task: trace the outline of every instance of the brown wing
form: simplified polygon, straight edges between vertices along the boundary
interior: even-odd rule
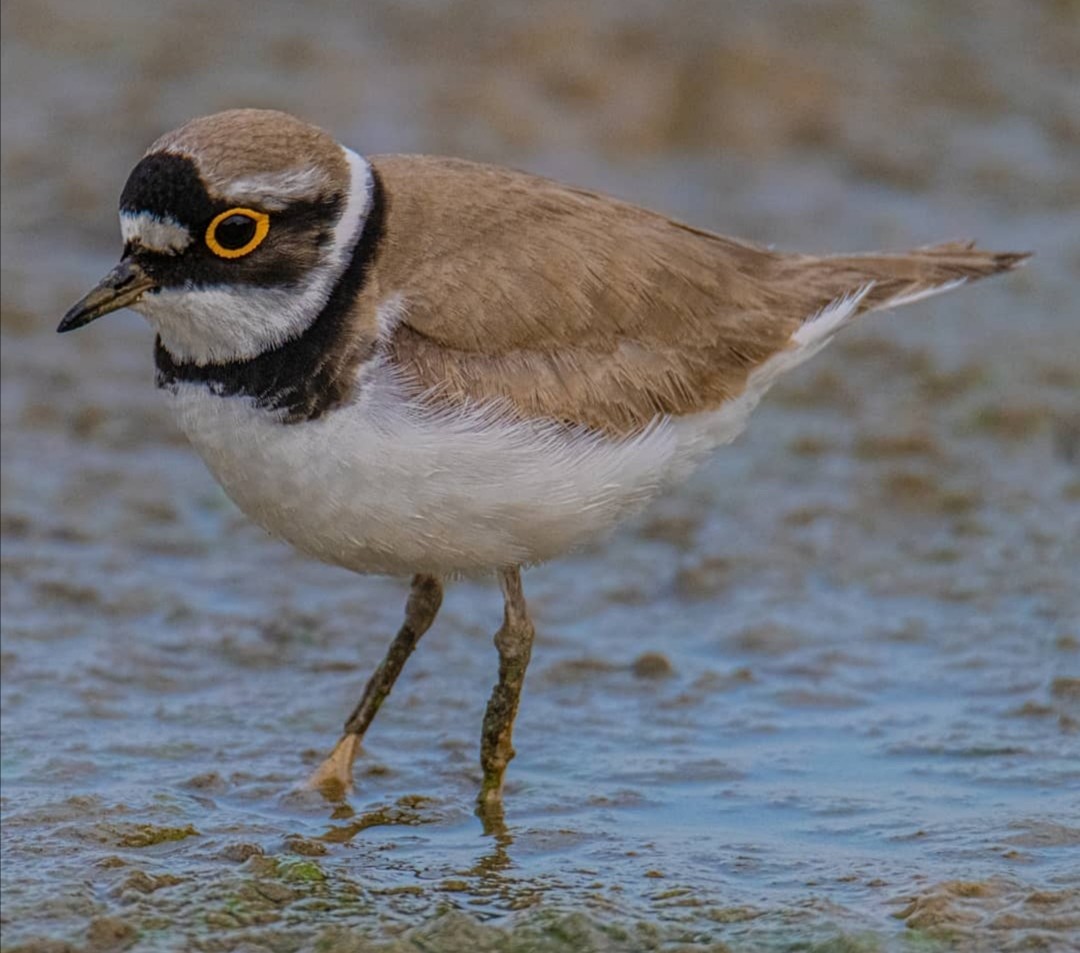
[[[798,325],[838,298],[876,281],[863,309],[955,279],[999,270],[1010,265],[960,245],[896,256],[809,257],[784,255],[678,224],[659,215],[605,197],[513,171],[436,157],[386,156],[371,160],[383,183],[389,206],[379,265],[379,294],[403,293],[405,313],[390,342],[391,356],[418,384],[450,399],[502,400],[524,415],[547,417],[617,433],[635,432],[659,414],[680,415],[715,407],[742,392],[749,371],[787,345]]]

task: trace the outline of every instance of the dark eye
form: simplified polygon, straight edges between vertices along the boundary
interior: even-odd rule
[[[263,241],[269,230],[269,217],[264,213],[249,209],[231,209],[216,216],[209,225],[205,238],[207,246],[219,257],[236,258],[250,253]]]
[[[215,237],[218,243],[227,250],[236,250],[249,243],[255,234],[256,222],[252,218],[238,214],[234,214],[222,221],[218,226],[215,232]]]

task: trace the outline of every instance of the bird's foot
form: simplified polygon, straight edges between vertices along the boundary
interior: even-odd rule
[[[353,790],[353,766],[361,741],[360,736],[349,733],[341,737],[330,754],[306,782],[306,788],[320,791],[328,800],[339,801]]]

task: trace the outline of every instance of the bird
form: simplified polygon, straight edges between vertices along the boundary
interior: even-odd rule
[[[439,610],[447,582],[459,576],[496,576],[503,594],[503,621],[494,636],[499,672],[481,727],[479,809],[500,810],[514,724],[534,636],[520,572],[592,542],[687,477],[711,452],[735,439],[772,383],[823,349],[839,330],[863,314],[908,304],[1020,266],[1029,253],[984,251],[971,242],[950,242],[897,253],[817,255],[789,253],[705,231],[608,196],[507,168],[427,155],[361,155],[312,124],[276,110],[234,109],[194,119],[156,140],[131,171],[119,199],[122,259],[60,322],[64,333],[126,306],[142,314],[153,328],[156,381],[181,429],[226,493],[253,522],[308,556],[355,572],[411,576],[404,621],[311,784],[325,791],[348,792],[363,735]]]

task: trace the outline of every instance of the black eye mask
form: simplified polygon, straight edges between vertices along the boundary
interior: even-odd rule
[[[300,201],[269,214],[271,226],[264,242],[243,258],[223,258],[209,249],[205,234],[216,217],[236,207],[235,202],[211,195],[191,158],[173,153],[156,153],[145,157],[134,167],[120,198],[120,211],[133,214],[144,213],[175,221],[189,230],[194,241],[180,254],[167,254],[129,244],[124,255],[134,257],[159,286],[199,288],[244,285],[286,288],[299,286],[317,260],[319,254],[333,238],[333,230],[344,207],[344,196],[337,194],[318,201]]]
[[[298,336],[249,359],[217,364],[199,364],[175,359],[158,338],[155,350],[158,386],[169,390],[186,383],[204,384],[219,396],[246,395],[262,408],[281,412],[283,421],[290,423],[317,418],[346,400],[351,392],[355,363],[362,356],[344,345],[353,338],[349,331],[349,315],[377,258],[383,237],[386,208],[380,179],[373,171],[371,205],[359,235],[354,240],[347,265],[335,283],[327,301],[312,323]],[[241,265],[258,256],[260,248],[246,259],[220,262],[226,267]],[[370,340],[357,345],[366,353],[375,345]],[[326,356],[339,353],[339,360],[328,360]],[[182,263],[187,255],[173,259]]]

